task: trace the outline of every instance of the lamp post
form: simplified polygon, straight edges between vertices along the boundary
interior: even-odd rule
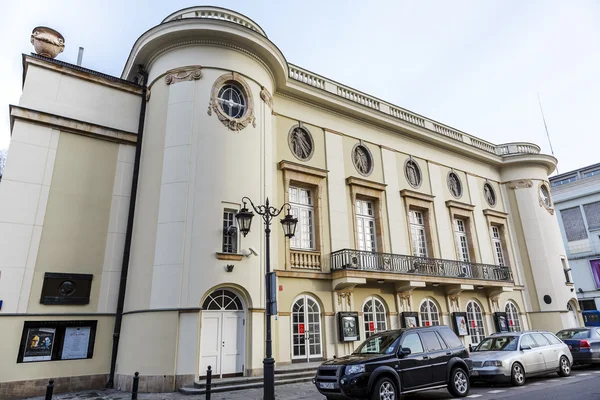
[[[286,237],[291,238],[294,236],[298,220],[290,214],[291,207],[288,203],[284,203],[281,208],[278,209],[270,205],[268,197],[264,205],[255,206],[251,200],[247,197],[242,197],[243,206],[236,216],[239,228],[244,237],[249,233],[254,213],[246,207],[248,201],[255,212],[263,218],[265,227],[265,239],[266,269],[265,279],[266,297],[266,346],[265,359],[263,360],[264,368],[264,400],[274,400],[274,365],[275,361],[272,357],[271,322],[272,311],[272,306],[274,302],[271,284],[270,257],[270,230],[271,221],[281,213],[287,205],[287,213],[285,217],[280,220]]]

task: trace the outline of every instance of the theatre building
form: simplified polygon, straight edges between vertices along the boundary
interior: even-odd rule
[[[568,266],[548,181],[558,162],[533,143],[491,143],[289,63],[261,27],[244,15],[214,7],[193,7],[175,12],[137,39],[119,78],[53,58],[64,44],[59,33],[40,26],[31,37],[38,54],[23,55],[23,93],[18,103],[10,107],[12,139],[0,188],[0,398],[14,398],[43,393],[48,378],[56,378],[57,391],[102,387],[110,381],[116,388],[127,388],[135,371],[140,371],[142,391],[173,391],[199,378],[211,365],[214,376],[261,375],[265,349],[265,235],[263,221],[256,215],[249,233],[242,236],[235,217],[247,196],[256,206],[268,201],[278,209],[287,202],[298,222],[294,238],[285,238],[279,220],[286,214],[287,205],[271,227],[271,268],[276,271],[277,315],[273,317],[274,357],[278,366],[326,359],[351,353],[363,339],[376,332],[408,326],[450,325],[468,346],[496,331],[534,329],[558,330],[581,322],[574,285],[565,279]]]

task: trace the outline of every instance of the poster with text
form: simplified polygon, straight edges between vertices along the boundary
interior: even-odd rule
[[[64,339],[61,359],[83,359],[87,358],[91,327],[67,327],[65,331],[65,335]]]
[[[51,360],[56,330],[55,328],[30,328],[28,331],[23,354],[23,362],[42,361],[46,361]]]

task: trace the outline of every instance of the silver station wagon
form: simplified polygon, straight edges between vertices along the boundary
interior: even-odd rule
[[[520,386],[524,384],[526,377],[556,372],[563,377],[570,376],[573,358],[567,345],[550,332],[542,331],[533,331],[531,332],[516,332],[496,334],[486,338],[472,351],[471,356],[473,363],[473,371],[471,375],[471,381],[501,382],[509,382],[513,385]]]

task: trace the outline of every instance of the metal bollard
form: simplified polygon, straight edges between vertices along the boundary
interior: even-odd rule
[[[133,383],[131,397],[132,400],[137,400],[139,381],[139,372],[135,372],[133,379]]]
[[[207,370],[206,383],[206,392],[205,396],[206,400],[210,400],[211,398],[211,387],[212,375],[212,371],[211,366],[208,366]]]
[[[54,384],[54,380],[49,380],[49,384],[47,386],[45,398],[44,400],[52,400]]]

